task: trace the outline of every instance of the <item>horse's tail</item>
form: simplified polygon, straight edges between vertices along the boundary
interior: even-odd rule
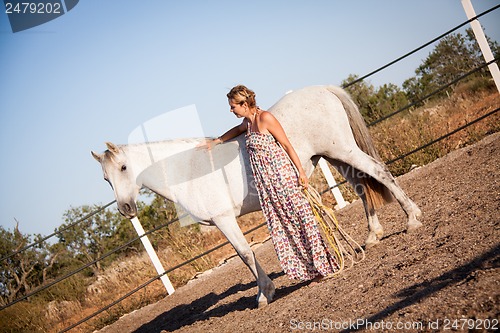
[[[377,151],[376,150],[365,122],[357,106],[354,102],[349,94],[342,88],[334,86],[329,86],[328,90],[337,96],[344,106],[354,138],[359,148],[364,152],[378,161],[383,163]],[[387,188],[369,175],[364,174],[357,179],[362,184],[365,191],[368,206],[373,209],[377,209],[393,200],[393,196]],[[356,177],[361,174],[358,172],[351,173]]]

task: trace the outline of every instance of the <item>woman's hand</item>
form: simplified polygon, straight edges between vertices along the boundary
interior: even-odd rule
[[[299,185],[306,189],[308,188],[308,179],[306,175],[304,170],[301,170],[299,173]]]
[[[201,150],[205,149],[206,150],[210,150],[217,145],[222,143],[222,140],[219,138],[215,139],[207,139],[203,142],[199,143],[196,147],[196,149]]]

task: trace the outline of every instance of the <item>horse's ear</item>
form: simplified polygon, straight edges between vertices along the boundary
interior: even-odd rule
[[[114,144],[110,142],[107,142],[105,143],[109,151],[113,153],[114,154],[118,154],[119,152],[119,148]]]
[[[95,160],[96,159],[100,164],[103,156],[103,155],[95,153],[94,151],[91,151],[91,153]]]

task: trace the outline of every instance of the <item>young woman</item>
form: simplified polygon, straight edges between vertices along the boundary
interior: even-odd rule
[[[322,278],[334,273],[339,267],[331,255],[322,239],[318,226],[309,204],[301,192],[303,187],[307,188],[308,180],[297,154],[288,139],[280,123],[272,114],[257,107],[254,92],[243,85],[233,87],[227,95],[231,111],[239,118],[244,118],[241,124],[231,129],[218,138],[208,143],[208,148],[226,141],[246,132],[246,145],[260,201],[280,264],[286,274],[291,278],[303,281]]]

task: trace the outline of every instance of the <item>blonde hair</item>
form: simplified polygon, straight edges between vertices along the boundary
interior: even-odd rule
[[[255,96],[256,96],[254,92],[243,85],[238,85],[234,87],[233,87],[227,95],[227,98],[234,101],[236,103],[240,105],[244,104],[246,101],[248,105],[248,107],[252,108],[256,106],[256,101]]]

